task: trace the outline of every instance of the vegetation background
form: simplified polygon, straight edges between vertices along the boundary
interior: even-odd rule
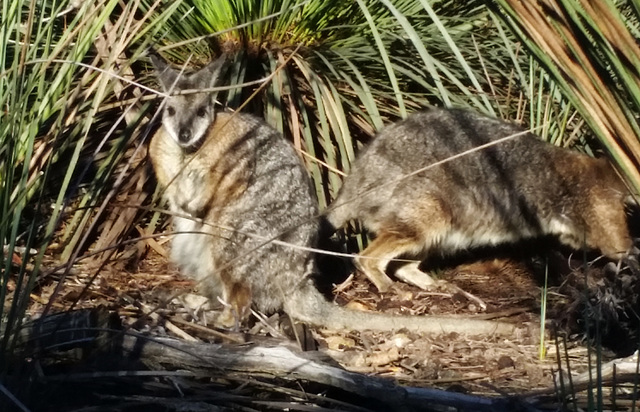
[[[54,277],[60,285],[79,260],[91,260],[97,273],[115,259],[135,261],[149,244],[140,241],[157,233],[165,220],[156,202],[145,161],[145,146],[154,123],[154,110],[159,100],[144,51],[153,46],[177,65],[200,66],[223,51],[231,55],[227,104],[258,114],[292,141],[305,159],[322,206],[329,204],[360,145],[386,124],[428,105],[466,107],[527,125],[547,141],[612,158],[637,193],[640,189],[640,127],[638,122],[640,111],[640,6],[634,0],[545,0],[526,2],[515,0],[232,0],[130,1],[6,0],[0,3],[0,254],[0,386],[8,369],[7,357],[14,351],[38,282]],[[74,309],[55,305],[56,294],[42,305],[41,313]]]

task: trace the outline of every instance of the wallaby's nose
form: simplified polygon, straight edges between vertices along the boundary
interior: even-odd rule
[[[191,138],[191,132],[187,129],[181,129],[178,136],[181,143],[187,143]]]

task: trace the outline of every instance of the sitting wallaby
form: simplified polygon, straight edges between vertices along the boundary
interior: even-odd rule
[[[510,324],[456,318],[423,316],[405,317],[349,310],[326,300],[315,286],[316,269],[314,252],[319,229],[319,212],[310,179],[296,150],[275,130],[252,115],[215,110],[213,93],[209,91],[193,94],[177,94],[181,91],[210,89],[218,84],[225,57],[217,59],[201,70],[188,74],[173,69],[159,57],[152,54],[151,59],[163,88],[169,96],[164,103],[162,125],[152,138],[149,153],[158,181],[173,214],[173,223],[176,234],[172,241],[171,257],[184,274],[194,277],[210,299],[220,299],[228,305],[220,320],[226,327],[245,317],[251,304],[261,311],[268,312],[283,310],[296,320],[333,329],[392,331],[404,328],[412,331],[429,333],[452,332],[479,334],[511,334],[515,328]]]
[[[575,249],[596,249],[615,261],[627,257],[633,247],[626,220],[625,200],[630,199],[627,188],[608,162],[546,143],[518,126],[466,110],[433,108],[416,114],[381,131],[358,157],[326,215],[332,226],[337,229],[352,219],[357,219],[368,229],[376,234],[375,239],[356,258],[356,266],[383,292],[393,283],[385,271],[389,262],[399,257],[425,259],[432,253],[451,255],[468,248],[490,246],[554,234],[564,244]],[[432,282],[419,268],[420,262],[403,264],[394,272],[397,278],[424,288]],[[489,146],[453,159],[447,159],[483,145]],[[506,140],[490,146],[499,139]]]

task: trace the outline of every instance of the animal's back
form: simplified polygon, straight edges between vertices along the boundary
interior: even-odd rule
[[[579,215],[587,206],[594,183],[609,187],[612,197],[620,200],[619,208],[623,209],[622,200],[624,187],[613,171],[606,163],[578,153],[552,146],[513,124],[462,109],[432,109],[414,115],[383,130],[360,155],[335,202],[337,208],[328,216],[338,228],[348,219],[362,219],[375,233],[394,220],[403,220],[402,213],[414,214],[424,198],[437,199],[450,222],[448,232],[437,239],[440,248],[453,250],[476,245],[494,244],[563,231],[562,225],[568,225],[577,233],[584,217]],[[459,156],[463,153],[511,135],[517,136],[491,146]],[[425,168],[424,172],[410,175]]]

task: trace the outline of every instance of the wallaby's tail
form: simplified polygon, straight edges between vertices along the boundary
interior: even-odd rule
[[[336,330],[379,331],[395,331],[403,329],[420,334],[438,334],[455,332],[460,334],[473,335],[500,335],[504,336],[513,335],[516,329],[515,325],[503,322],[440,316],[400,316],[352,310],[344,308],[326,300],[313,286],[310,282],[285,304],[285,311],[295,319],[314,325]]]

